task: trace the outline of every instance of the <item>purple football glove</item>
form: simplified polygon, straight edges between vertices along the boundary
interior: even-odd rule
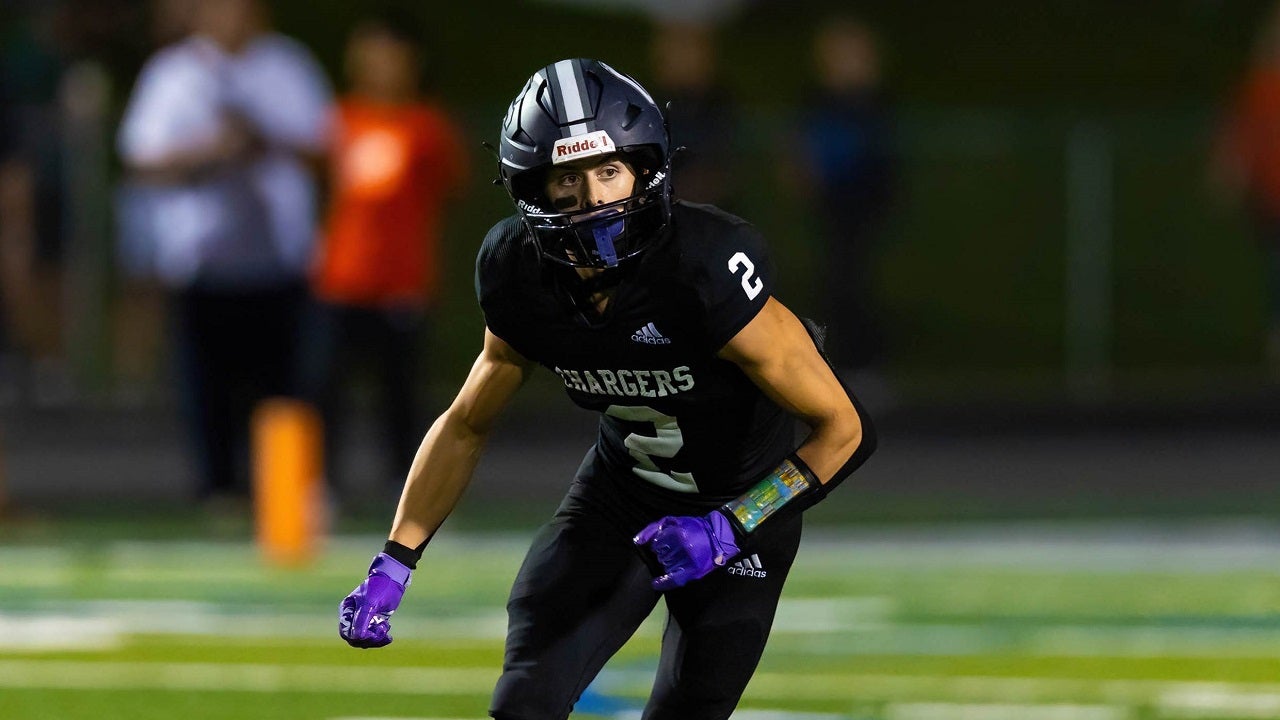
[[[645,527],[632,541],[639,546],[649,545],[666,571],[651,582],[655,590],[664,591],[680,587],[705,576],[718,567],[724,566],[740,552],[731,523],[721,512],[713,511],[704,517],[682,516],[668,516]]]
[[[376,648],[391,644],[389,619],[400,603],[406,589],[410,583],[412,570],[385,553],[379,553],[370,565],[368,577],[340,603],[339,635],[353,647],[362,648]]]

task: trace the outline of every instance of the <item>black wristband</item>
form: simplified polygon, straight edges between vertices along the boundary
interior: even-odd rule
[[[807,504],[811,505],[820,500],[825,498],[829,490],[827,484],[820,481],[810,467],[801,459],[799,455],[794,452],[787,457],[806,478],[809,482],[810,486],[805,495],[813,500]]]
[[[393,540],[389,540],[384,545],[383,552],[410,569],[416,569],[416,565],[427,545],[427,540],[416,548],[411,548]]]

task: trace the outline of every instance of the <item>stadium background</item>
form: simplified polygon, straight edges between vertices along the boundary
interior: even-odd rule
[[[1207,155],[1223,100],[1245,66],[1266,2],[947,2],[856,4],[883,39],[902,143],[904,192],[877,268],[892,342],[885,394],[876,398],[883,449],[848,487],[815,512],[814,562],[798,571],[793,612],[815,618],[809,631],[794,626],[779,637],[747,706],[785,718],[806,710],[830,718],[1280,718],[1276,640],[1280,603],[1280,384],[1264,365],[1265,303],[1261,256],[1239,211],[1217,204],[1205,184]],[[418,582],[419,607],[404,612],[396,654],[354,657],[329,639],[330,607],[357,580],[390,516],[387,498],[337,520],[325,553],[308,570],[285,572],[258,563],[248,522],[210,521],[184,505],[188,469],[169,401],[120,405],[109,394],[106,363],[113,274],[105,184],[78,209],[87,222],[74,259],[76,397],[65,404],[6,403],[0,409],[5,477],[18,512],[0,525],[0,705],[17,717],[199,717],[474,716],[482,708],[490,671],[501,661],[495,638],[456,629],[493,621],[526,533],[553,505],[592,434],[592,419],[575,413],[543,372],[507,416],[443,545],[432,580]],[[649,19],[635,9],[603,10],[585,2],[423,3],[416,6],[433,43],[428,59],[435,88],[462,120],[471,145],[475,182],[449,225],[447,292],[433,344],[433,402],[444,404],[478,350],[481,319],[472,295],[470,266],[484,229],[511,210],[479,142],[494,139],[501,114],[529,71],[563,55],[595,55],[647,80]],[[774,169],[806,81],[809,32],[823,15],[848,3],[748,2],[721,27],[722,72],[743,105],[742,204],[772,242],[782,274],[780,296],[803,312],[815,309],[813,227]],[[336,80],[341,44],[358,3],[275,0],[277,27],[309,44]],[[140,4],[83,0],[84,8],[117,7],[94,58],[112,83],[105,135],[142,58],[127,29],[141,25]],[[651,662],[654,633],[641,637],[588,710],[619,717],[642,695],[628,671]],[[394,699],[348,686],[384,682],[376,670],[396,665],[405,683],[454,687],[444,699],[400,690]],[[351,465],[379,465],[370,427],[360,426],[352,440]],[[787,692],[816,652],[825,670],[803,673],[814,693]],[[23,3],[6,3],[0,14],[8,28],[25,12]],[[281,671],[271,683],[251,679],[262,662]],[[96,177],[109,181],[119,169],[106,153]],[[60,677],[101,676],[96,690]]]
[[[1222,105],[1248,60],[1266,3],[1189,0],[1175,3],[965,3],[869,3],[856,7],[883,39],[887,82],[899,119],[902,191],[876,267],[890,354],[884,373],[890,393],[867,387],[868,399],[894,437],[971,437],[1002,449],[994,430],[1029,436],[1074,427],[1116,440],[1145,428],[1273,431],[1280,420],[1277,383],[1263,361],[1266,326],[1263,258],[1239,209],[1222,205],[1207,186],[1207,155]],[[69,343],[79,394],[70,408],[13,402],[6,407],[11,495],[60,504],[103,495],[129,496],[131,485],[182,492],[178,462],[131,482],[98,483],[66,466],[101,444],[124,456],[150,457],[146,447],[178,453],[167,399],[142,408],[112,404],[108,375],[115,282],[109,188],[119,171],[108,138],[146,49],[139,38],[146,4],[116,0],[75,0],[98,31],[80,53],[109,80],[101,127],[91,128],[76,180],[82,184],[68,259]],[[429,38],[429,83],[462,120],[474,169],[473,186],[453,213],[447,236],[446,292],[433,341],[430,393],[437,408],[447,401],[478,349],[481,321],[472,291],[471,268],[477,243],[494,219],[510,212],[509,200],[491,181],[493,161],[479,143],[493,140],[501,114],[528,71],[566,53],[596,54],[648,80],[650,19],[635,3],[480,3],[457,6],[414,5]],[[742,106],[738,202],[771,240],[781,273],[779,295],[802,313],[818,307],[811,271],[818,265],[813,224],[777,168],[786,155],[787,130],[810,79],[808,41],[818,21],[846,4],[747,2],[728,15],[721,29],[721,73]],[[1095,488],[1135,484],[1123,497],[1067,489],[1049,498],[1088,511],[1139,512],[1169,508],[1181,496],[1192,513],[1208,498],[1216,508],[1250,511],[1276,507],[1269,477],[1239,483],[1206,482],[1175,461],[1168,469],[1202,491],[1152,492],[1163,480],[1081,471],[1071,481]],[[337,82],[345,31],[360,13],[359,5],[278,0],[273,4],[279,28],[309,44]],[[525,416],[560,416],[569,410],[552,383],[541,377],[521,404]],[[987,480],[976,474],[937,484],[960,499]],[[27,9],[11,2],[2,16],[11,30]],[[1008,478],[1007,484],[1054,487],[1040,478]],[[984,504],[993,499],[980,497],[965,505],[982,515]],[[893,479],[899,488],[930,472]],[[138,441],[106,440],[112,431]],[[1036,512],[1029,494],[1020,510]]]

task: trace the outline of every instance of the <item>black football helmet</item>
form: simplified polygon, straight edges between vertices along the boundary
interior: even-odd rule
[[[569,267],[610,268],[639,255],[660,236],[669,221],[671,200],[669,135],[665,116],[646,90],[628,76],[599,61],[588,59],[565,59],[542,68],[531,77],[509,107],[502,126],[499,151],[499,174],[542,258]],[[636,171],[636,187],[628,199],[569,212],[556,212],[545,195],[544,178],[554,164],[617,151]]]

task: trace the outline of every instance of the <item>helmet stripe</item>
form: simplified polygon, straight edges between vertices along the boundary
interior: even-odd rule
[[[585,86],[579,74],[580,70],[575,60],[563,60],[554,64],[555,82],[559,91],[561,123],[570,124],[569,135],[574,136],[585,134],[588,130],[585,120],[589,110],[586,104],[588,100]]]

